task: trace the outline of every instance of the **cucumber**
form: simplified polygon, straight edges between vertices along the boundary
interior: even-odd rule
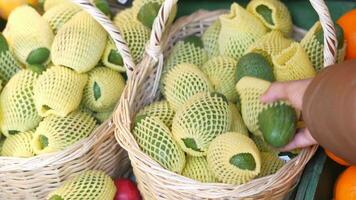
[[[0,33],[0,53],[5,52],[9,50],[9,48],[6,38],[2,35],[4,34]]]
[[[297,115],[295,110],[290,106],[285,104],[277,103],[266,108],[259,114],[258,118],[259,128],[263,135],[264,140],[269,144],[274,147],[279,148],[283,147],[289,143],[293,138],[296,131],[297,123]]]
[[[339,25],[335,23],[335,27],[336,35],[338,43],[338,47],[336,48],[341,49],[343,47],[344,43],[344,33],[343,29]],[[315,36],[316,40],[321,44],[324,44],[324,33],[322,28],[321,28],[316,32]]]
[[[123,64],[123,59],[121,55],[118,51],[112,50],[111,50],[109,55],[108,60],[111,64],[112,63],[116,65],[123,66],[124,62]]]
[[[34,50],[28,55],[28,56],[26,60],[27,63],[31,65],[40,65],[45,63],[49,58],[50,54],[50,50],[47,48],[38,48]]]
[[[161,5],[159,3],[153,2],[149,2],[141,7],[137,15],[137,18],[142,24],[151,29],[154,21],[159,11]]]
[[[243,170],[255,170],[256,166],[256,163],[254,157],[249,153],[241,153],[237,154],[232,157],[231,158],[229,162],[233,165]]]
[[[264,5],[258,5],[256,9],[257,13],[258,13],[262,16],[265,21],[271,25],[275,25],[275,24],[272,17],[272,10],[266,6]]]
[[[238,62],[235,75],[237,82],[242,78],[245,76],[247,76],[259,78],[271,82],[275,81],[275,79],[273,71],[273,67],[266,57],[258,53],[252,52],[247,54],[246,54],[240,58],[239,62]]]

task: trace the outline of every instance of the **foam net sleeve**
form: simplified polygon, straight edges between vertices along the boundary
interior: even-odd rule
[[[84,91],[83,100],[84,104],[90,109],[97,112],[102,112],[111,108],[116,105],[120,97],[125,86],[125,81],[123,77],[117,72],[111,69],[103,67],[98,67],[93,69],[93,70],[89,72],[89,78],[88,82],[85,87]],[[99,90],[99,96],[96,96],[95,91]]]
[[[210,145],[208,151],[207,157],[208,165],[215,177],[220,181],[224,183],[240,185],[245,183],[256,177],[260,173],[261,167],[261,158],[260,153],[255,145],[251,139],[244,135],[233,132],[229,132],[221,135],[216,138]],[[255,163],[255,167],[253,170],[241,169],[237,166],[230,163],[232,157],[238,154],[242,154],[247,153],[252,155]]]
[[[311,62],[310,61],[307,54],[299,43],[295,42],[275,56],[272,56],[272,60],[274,65],[274,74],[277,81],[283,81],[298,80],[310,78],[314,77],[316,73]]]
[[[247,48],[266,33],[266,28],[258,18],[254,16],[236,3],[234,3],[231,7],[230,13],[225,15],[220,16],[221,26],[221,30],[219,36],[218,42],[221,55],[229,56],[237,60],[244,54]]]
[[[210,93],[199,93],[190,99],[178,110],[173,120],[172,131],[173,136],[184,151],[190,155],[195,156],[202,156],[206,155],[208,147],[213,139],[219,135],[229,130],[231,126],[232,117],[226,100],[220,96]],[[186,143],[187,140],[193,141],[195,147],[192,147],[192,144],[188,145]]]
[[[202,40],[204,45],[205,50],[206,50],[209,57],[213,56],[217,56],[220,54],[219,49],[219,45],[218,40],[221,28],[221,24],[220,20],[216,20],[203,34],[202,36]]]
[[[254,135],[252,133],[251,138],[253,140],[260,151],[261,152],[276,152],[277,150],[272,147],[264,141],[263,137]]]
[[[15,9],[9,17],[6,29],[8,34],[4,35],[9,43],[11,50],[14,55],[21,63],[25,64],[27,63],[27,59],[31,52],[39,48],[44,48],[51,49],[51,47],[54,35],[49,25],[46,20],[42,18],[38,12],[34,9],[28,6],[23,6]]]
[[[265,56],[270,58],[271,60],[271,56],[278,54],[283,50],[289,47],[293,41],[292,40],[285,37],[283,35],[280,31],[276,30],[273,30],[263,36],[250,46],[248,50],[247,49],[247,53],[252,52],[260,53]]]
[[[228,100],[232,102],[236,102],[238,97],[237,95],[238,95],[235,89],[236,81],[235,74],[237,63],[233,58],[226,56],[219,56],[213,58],[209,60],[202,66],[202,70],[207,76],[211,82],[214,87],[214,90],[219,93],[223,94]]]
[[[209,183],[213,183],[217,182],[217,181],[212,173],[208,167],[208,165],[206,157],[201,157],[187,156],[187,159],[185,167],[182,173],[182,175],[195,180],[202,182]]]
[[[56,65],[62,65],[71,68],[80,73],[83,73],[89,71],[97,65],[101,58],[105,48],[107,37],[107,35],[105,31],[89,14],[84,11],[82,11],[71,17],[73,18],[61,27],[54,39],[52,47],[52,62]]]
[[[114,21],[114,24],[118,27],[122,26],[128,22],[129,21],[137,19],[136,15],[135,17],[134,14],[134,10],[132,8],[128,8],[126,9],[121,11],[116,14],[113,21]]]
[[[261,171],[258,177],[262,177],[274,174],[275,173],[281,168],[284,166],[285,162],[278,157],[278,154],[269,152],[262,152],[261,155],[262,162],[261,167]]]
[[[13,76],[20,70],[21,70],[21,66],[17,60],[15,59],[10,51],[7,51],[0,53],[0,78],[3,82],[3,84],[6,84],[10,79]]]
[[[62,150],[71,145],[84,138],[88,137],[94,129],[96,125],[96,120],[89,114],[84,112],[76,111],[65,117],[60,117],[53,115],[47,117],[40,123],[35,132],[34,137],[32,141],[32,146],[36,154],[41,154],[54,152]],[[40,141],[40,136],[47,138],[48,142],[48,146],[43,146]]]
[[[238,109],[236,105],[230,102],[229,103],[229,108],[231,113],[232,119],[231,127],[230,130],[231,132],[235,132],[240,133],[247,136],[249,135],[248,131],[245,125],[239,110]]]
[[[180,64],[188,63],[191,64],[198,66],[199,68],[209,59],[205,50],[199,47],[198,47],[191,43],[182,41],[179,41],[173,48],[166,61],[163,70],[161,77],[160,89],[164,94],[164,78],[165,80],[167,74],[171,69]]]
[[[93,115],[97,121],[100,121],[98,122],[102,123],[107,120],[111,117],[114,111],[115,107],[113,107],[111,108],[106,111],[101,112],[97,112],[93,113]]]
[[[170,128],[172,125],[173,119],[175,115],[175,111],[174,111],[166,100],[162,100],[162,101],[155,102],[147,106],[146,106],[139,111],[137,115],[146,115],[155,117],[159,118],[162,122],[166,124],[166,126]]]
[[[44,13],[43,17],[49,24],[53,32],[56,34],[61,27],[66,23],[76,14],[81,10],[81,8],[75,4],[71,3],[64,3],[50,9]]]
[[[31,146],[31,141],[33,137],[34,132],[33,131],[29,131],[27,132],[23,132],[13,135],[8,136],[5,140],[2,147],[1,156],[19,157],[28,158],[26,157],[31,157],[35,155],[33,150]]]
[[[260,100],[261,95],[268,89],[271,83],[267,81],[260,79],[252,77],[245,76],[236,84],[236,89],[240,96],[241,102],[241,112],[244,123],[245,122],[246,126],[253,134],[262,136],[262,134],[259,130],[258,121],[258,116],[261,111],[267,106],[262,104]]]
[[[316,37],[317,32],[322,30],[322,28],[320,23],[318,20],[307,33],[301,41],[300,43],[307,54],[310,60],[316,71],[320,71],[323,68],[324,64],[324,45],[317,40]]]
[[[44,6],[44,11],[47,11],[52,8],[60,5],[65,3],[72,2],[69,0],[45,0],[44,3],[43,8]]]
[[[52,66],[39,76],[34,87],[34,101],[38,112],[42,117],[48,116],[52,114],[63,117],[67,115],[78,108],[83,96],[83,91],[89,77],[85,74],[80,74],[68,68],[60,66]]]
[[[133,130],[133,134],[138,144],[144,153],[145,153],[158,163],[164,168],[169,170],[180,174],[184,168],[185,162],[185,155],[184,153],[177,143],[173,140],[172,135],[169,129],[159,118],[151,116],[147,116],[137,122]]]
[[[102,57],[101,60],[104,65],[105,66],[116,71],[121,72],[125,72],[126,70],[124,66],[122,65],[116,64],[109,61],[110,53],[113,51],[117,53],[119,53],[112,39],[110,38],[108,38],[106,46]]]
[[[164,81],[164,93],[167,100],[173,109],[177,111],[189,98],[198,93],[203,92],[213,92],[213,87],[210,81],[207,77],[197,66],[190,64],[182,64],[175,67],[169,71]]]
[[[2,133],[6,136],[15,132],[23,132],[28,131],[35,128],[41,120],[41,117],[37,113],[33,99],[34,94],[33,89],[35,82],[37,79],[38,75],[32,71],[26,70],[22,70],[13,76],[4,88],[0,96],[0,125]]]
[[[127,21],[123,24],[115,24],[118,28],[123,37],[127,43],[128,46],[135,63],[138,63],[143,57],[145,50],[146,43],[148,42],[150,34],[150,30],[138,21],[134,20],[130,19],[132,20]]]
[[[85,200],[110,200],[114,199],[116,191],[115,185],[111,178],[103,172],[94,170],[90,170],[81,173],[78,175],[71,178],[66,181],[58,188],[52,192],[48,195],[48,199],[54,196],[58,196],[65,200],[78,200],[80,199]]]
[[[262,21],[265,26],[272,30],[278,30],[282,32],[285,36],[290,36],[292,33],[293,24],[292,23],[292,19],[288,9],[281,1],[277,0],[253,0],[248,4],[247,9],[248,11],[252,13],[256,16]],[[258,6],[264,6],[268,8],[271,12],[272,23],[267,21],[258,11]]]
[[[134,0],[132,6],[132,8],[136,10],[140,10],[142,6],[143,6],[148,3],[158,3],[160,5],[165,1],[163,0]]]

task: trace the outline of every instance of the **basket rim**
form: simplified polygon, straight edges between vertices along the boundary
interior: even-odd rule
[[[315,152],[318,146],[315,146],[303,149],[301,153],[295,158],[291,160],[281,169],[276,174],[252,180],[244,185],[237,185],[218,183],[204,183],[188,178],[165,169],[141,150],[138,145],[131,132],[133,115],[137,113],[137,112],[132,113],[131,105],[133,105],[135,101],[135,93],[137,92],[138,88],[145,84],[144,82],[147,78],[144,76],[149,76],[149,73],[153,71],[154,65],[150,66],[153,61],[146,57],[139,65],[146,66],[146,68],[138,70],[132,78],[131,83],[128,84],[124,91],[125,95],[121,98],[118,111],[114,116],[114,122],[116,126],[115,135],[117,141],[128,153],[133,166],[146,173],[151,173],[157,176],[163,177],[165,180],[180,181],[180,183],[184,182],[184,185],[180,185],[178,186],[189,190],[193,184],[195,188],[199,187],[203,188],[218,187],[222,189],[228,187],[230,192],[226,192],[222,195],[217,195],[213,198],[219,198],[231,194],[235,194],[240,189],[250,188],[255,184],[259,184],[260,188],[255,188],[254,191],[247,191],[249,197],[261,193],[262,191],[275,190],[273,188],[268,187],[268,184],[273,184],[277,181],[272,177],[277,177],[286,181],[297,178],[300,173]],[[226,9],[212,11],[200,10],[195,12],[190,15],[184,16],[178,19],[172,26],[162,42],[161,49],[166,49],[171,38],[181,30],[187,28],[184,26],[203,20],[208,21],[220,14],[226,12]],[[293,173],[287,173],[282,169],[290,167],[294,169]],[[297,32],[306,32],[297,27],[294,27]],[[201,195],[198,197],[209,198],[208,196]],[[170,187],[163,184],[161,187]]]

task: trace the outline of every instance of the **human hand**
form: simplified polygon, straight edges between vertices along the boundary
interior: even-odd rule
[[[273,83],[267,91],[262,95],[261,100],[264,103],[271,103],[278,100],[285,100],[292,104],[294,108],[300,111],[302,110],[303,98],[305,92],[312,79],[306,79],[304,80],[293,81],[285,82],[279,82]],[[294,149],[308,147],[317,144],[316,140],[312,136],[307,128],[303,128],[298,130],[293,140],[287,145],[279,150],[284,151],[289,151]]]

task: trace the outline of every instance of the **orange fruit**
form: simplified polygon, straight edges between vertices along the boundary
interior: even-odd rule
[[[13,10],[19,6],[26,4],[30,4],[34,6],[37,4],[37,0],[0,0],[0,17],[4,18],[2,19],[7,19],[10,14]]]
[[[337,23],[341,26],[344,32],[344,37],[347,43],[347,46],[346,59],[352,59],[356,58],[356,9],[354,9],[346,13],[338,19]]]
[[[348,168],[338,177],[334,189],[334,200],[356,200],[356,166],[352,166]]]
[[[343,166],[349,166],[351,165],[347,163],[347,162],[340,158],[336,156],[336,155],[329,151],[325,149],[324,150],[325,152],[328,157],[337,163]]]

